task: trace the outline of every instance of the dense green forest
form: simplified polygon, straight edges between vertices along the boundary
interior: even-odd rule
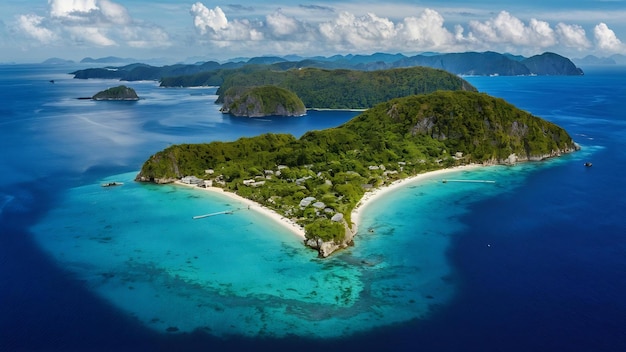
[[[297,95],[283,88],[267,85],[269,86],[245,87],[232,87],[225,93],[224,104],[220,111],[228,113],[238,116],[258,117],[274,115],[283,116],[300,116],[306,114],[306,109],[303,103]]]
[[[457,76],[444,71],[421,67],[383,70],[370,72],[351,70],[327,70],[314,68],[294,69],[285,71],[263,70],[239,71],[226,77],[218,91],[219,97],[217,103],[222,103],[224,94],[230,87],[273,85],[281,87],[296,93],[308,108],[354,109],[369,108],[377,104],[394,98],[417,94],[431,93],[437,90],[477,90],[467,82]]]
[[[217,103],[224,103],[224,94],[232,87],[246,87],[272,85],[294,92],[304,103],[307,108],[354,109],[368,108],[390,99],[409,95],[430,93],[439,90],[462,90],[477,91],[468,82],[457,76],[441,70],[424,67],[416,67],[380,70],[369,72],[365,71],[341,69],[333,70],[314,68],[279,69],[280,65],[248,65],[242,68],[204,72],[193,75],[162,78],[161,86],[202,86],[219,85]]]
[[[189,175],[212,180],[214,184],[269,207],[305,226],[307,238],[339,242],[345,237],[345,227],[331,218],[340,212],[349,226],[352,210],[368,189],[423,172],[467,163],[499,163],[507,161],[514,152],[520,160],[541,159],[577,149],[567,132],[554,124],[520,110],[505,101],[481,93],[462,91],[440,91],[427,95],[417,95],[390,100],[364,112],[342,126],[325,130],[308,132],[299,139],[286,134],[269,134],[227,142],[174,145],[150,157],[144,164],[136,180],[151,182],[167,182]],[[308,196],[323,205],[315,207],[303,202]]]

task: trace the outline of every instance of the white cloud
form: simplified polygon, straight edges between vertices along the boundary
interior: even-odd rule
[[[108,21],[115,24],[122,25],[127,25],[132,23],[132,19],[127,10],[121,5],[112,2],[108,0],[99,0],[98,3],[100,11],[104,18]]]
[[[266,22],[269,29],[271,30],[272,34],[278,37],[293,35],[293,34],[301,32],[301,26],[298,20],[292,17],[285,16],[281,11],[276,11],[275,13],[271,14],[266,17]]]
[[[393,22],[385,18],[381,18],[372,13],[359,17],[347,12],[342,12],[332,21],[319,24],[319,33],[324,39],[333,44],[349,48],[367,47],[376,48],[387,47],[396,35],[397,31],[396,27]]]
[[[47,16],[41,16],[34,14],[28,14],[17,16],[13,32],[35,39],[38,43],[48,45],[85,45],[99,47],[103,47],[127,45],[133,47],[160,47],[169,45],[169,35],[159,27],[134,20],[124,6],[110,0],[48,0],[49,9]]]
[[[53,32],[42,25],[44,18],[36,15],[29,14],[27,15],[20,15],[17,19],[16,25],[18,29],[23,32],[28,36],[33,38],[40,42],[45,44],[50,43],[57,40],[57,35]]]
[[[605,51],[612,52],[618,52],[622,51],[622,43],[617,37],[613,31],[604,23],[600,23],[594,27],[594,35],[598,48]]]
[[[229,21],[223,11],[219,6],[214,9],[209,9],[201,3],[197,2],[191,8],[190,13],[193,17],[193,22],[197,32],[210,40],[214,40],[218,46],[222,47],[228,45],[226,42],[231,41],[258,41],[264,39],[263,33],[256,28],[258,26],[246,19]]]
[[[470,21],[469,25],[471,32],[471,37],[486,44],[505,44],[508,46],[523,46],[541,49],[551,47],[557,43],[556,36],[554,31],[547,22],[535,19],[531,19],[527,26],[524,22],[505,11],[501,11],[495,18],[483,22],[477,21]]]
[[[506,11],[502,11],[484,20],[472,20],[465,24],[446,25],[443,15],[434,9],[414,9],[415,15],[408,14],[400,20],[393,20],[373,12],[359,15],[349,11],[327,12],[329,19],[308,18],[301,6],[296,12],[292,9],[279,9],[259,20],[254,21],[241,18],[230,19],[220,7],[210,9],[198,1],[190,9],[194,25],[202,43],[257,54],[284,54],[297,49],[296,53],[349,52],[397,51],[402,52],[437,51],[443,52],[476,51],[489,50],[531,55],[547,51],[569,51],[594,50],[593,44],[587,37],[585,30],[579,25],[560,22],[553,26],[546,21],[535,18],[523,20]],[[624,47],[613,31],[602,22],[594,30],[595,48],[605,51],[619,51]]]
[[[427,9],[418,17],[408,17],[404,19],[401,32],[407,42],[411,44],[426,47],[430,50],[435,50],[446,49],[447,47],[454,46],[460,38],[452,34],[449,30],[444,27],[444,18],[436,11],[431,9]]]
[[[228,20],[222,10],[219,6],[213,10],[209,9],[201,3],[198,2],[193,5],[190,11],[194,19],[194,25],[200,34],[206,34],[210,30],[215,33],[220,30],[226,29],[228,26]]]
[[[97,28],[93,27],[68,27],[65,32],[69,33],[74,42],[82,44],[91,44],[97,46],[113,46],[117,44],[116,42],[108,37]]]
[[[566,24],[566,19],[545,14],[512,14],[506,11],[495,13],[467,8],[424,9],[410,4],[394,6],[375,4],[366,8],[361,4],[349,3],[335,3],[332,8],[319,6],[287,6],[276,10],[274,5],[259,4],[249,8],[234,5],[207,7],[200,1],[190,5],[178,4],[174,13],[189,13],[193,22],[174,34],[176,42],[199,51],[205,48],[225,48],[224,55],[235,53],[244,55],[285,54],[369,53],[379,51],[407,53],[425,51],[451,52],[488,50],[528,55],[549,51],[566,54],[584,50],[605,53],[625,51],[625,45],[604,22],[585,22],[585,28],[578,24]],[[161,26],[134,18],[120,0],[47,0],[48,7],[46,12],[17,15],[8,27],[14,42],[23,47],[40,45],[75,45],[92,47],[149,48],[167,47],[175,44],[170,35],[162,26],[176,25],[178,19],[173,15],[166,21],[159,21]],[[141,14],[156,13],[146,5]],[[447,23],[444,15],[452,18],[453,23]],[[608,22],[616,15],[610,14]],[[196,37],[189,30],[195,29]]]
[[[47,0],[50,8],[50,13],[51,17],[77,17],[79,18],[92,11],[97,11],[96,0]]]
[[[591,43],[586,36],[586,32],[581,26],[577,25],[568,25],[561,22],[557,24],[555,30],[559,37],[559,42],[567,47],[574,48],[581,50],[591,48]]]

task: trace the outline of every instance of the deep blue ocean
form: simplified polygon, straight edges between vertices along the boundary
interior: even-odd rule
[[[365,211],[362,227],[374,230],[358,236],[354,247],[322,261],[285,230],[250,212],[199,223],[190,216],[235,206],[230,200],[178,187],[135,184],[132,179],[148,156],[172,144],[229,140],[270,132],[290,133],[298,137],[309,130],[337,126],[359,113],[344,111],[312,111],[300,118],[245,119],[222,115],[214,102],[216,88],[163,89],[155,82],[128,82],[142,98],[139,102],[99,102],[77,99],[121,83],[108,80],[74,80],[68,73],[79,67],[30,65],[0,66],[0,351],[222,350],[463,351],[626,351],[626,186],[626,141],[626,67],[584,67],[584,77],[465,77],[477,88],[566,128],[583,150],[554,160],[456,173],[455,178],[494,179],[496,184],[443,184],[437,179],[425,179],[387,195]],[[104,189],[99,184],[113,180],[125,182],[120,188]]]

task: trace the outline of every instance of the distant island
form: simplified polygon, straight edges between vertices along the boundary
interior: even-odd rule
[[[103,91],[99,92],[91,97],[91,99],[96,100],[101,100],[124,101],[135,101],[140,99],[133,88],[122,85],[116,87],[110,88]]]
[[[581,65],[626,65],[626,56],[621,54],[614,54],[608,57],[599,57],[592,55],[588,55],[583,58],[574,58],[573,60],[576,64]]]
[[[304,244],[318,251],[319,257],[326,257],[335,251],[352,244],[357,230],[352,218],[353,211],[366,192],[421,173],[463,165],[512,164],[521,161],[543,160],[579,149],[567,132],[556,125],[518,109],[503,100],[480,93],[458,89],[396,98],[377,105],[337,128],[308,132],[299,139],[287,134],[266,134],[230,142],[173,145],[151,156],[143,165],[135,181],[159,183],[183,182],[204,187],[216,187],[236,194],[273,210],[289,221],[297,223],[304,228]]]
[[[246,87],[232,87],[225,92],[223,99],[224,103],[220,111],[224,113],[228,113],[237,116],[253,117],[276,116],[301,116],[306,114],[306,109],[304,104],[298,96],[290,91],[276,86],[266,85],[268,86]]]
[[[331,69],[344,69],[369,71],[420,66],[442,69],[456,75],[582,75],[583,71],[567,58],[554,53],[546,53],[529,58],[492,52],[466,52],[464,53],[436,54],[424,54],[412,56],[380,53],[369,55],[355,55],[303,58],[294,56],[284,57],[262,57],[252,58],[246,61],[231,61],[223,63],[212,61],[195,64],[177,64],[158,67],[140,63],[136,63],[117,67],[93,68],[75,71],[71,73],[78,79],[98,78],[117,79],[126,81],[143,80],[160,80],[163,87],[190,86],[220,86],[228,76],[238,70],[253,66],[266,66],[273,71],[306,68]]]

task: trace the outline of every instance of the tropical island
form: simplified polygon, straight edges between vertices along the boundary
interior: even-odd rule
[[[107,89],[96,94],[90,99],[95,100],[102,100],[125,101],[135,101],[140,99],[134,89],[123,85]]]
[[[220,111],[224,113],[228,113],[237,116],[253,117],[276,116],[301,116],[306,114],[306,109],[304,104],[298,96],[289,90],[274,86],[260,86],[256,87],[233,87],[227,90],[222,98],[224,103]]]
[[[542,160],[579,149],[566,131],[556,125],[518,109],[503,100],[477,92],[464,80],[439,70],[433,70],[443,82],[450,75],[464,82],[455,89],[441,90],[426,94],[411,94],[417,88],[410,85],[409,94],[381,102],[339,127],[306,133],[299,139],[287,134],[266,134],[230,142],[173,145],[151,156],[144,164],[136,180],[142,182],[167,183],[180,181],[205,187],[216,187],[253,201],[278,213],[286,219],[304,228],[306,245],[317,250],[320,257],[326,257],[336,250],[352,245],[356,229],[352,220],[353,211],[367,192],[406,178],[427,172],[463,165],[477,165],[510,164],[522,161]],[[415,84],[427,84],[422,79]],[[352,93],[345,96],[351,100]]]

